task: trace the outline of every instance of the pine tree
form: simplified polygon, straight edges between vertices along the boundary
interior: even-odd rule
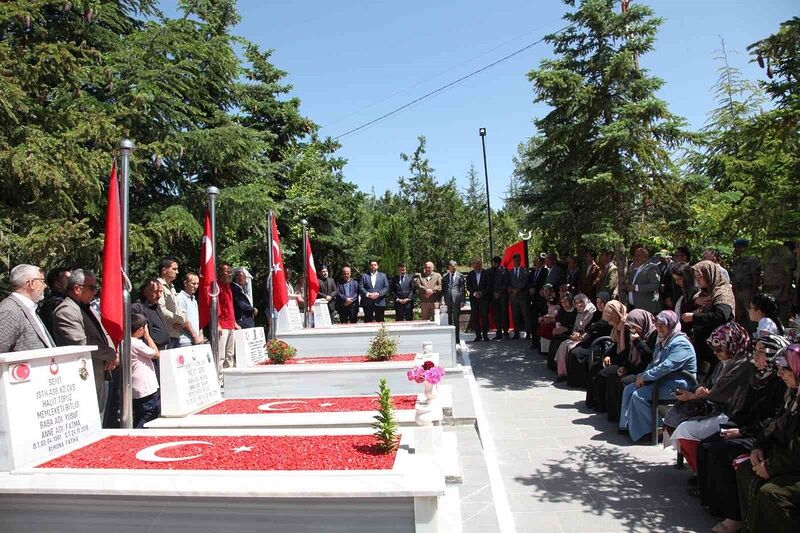
[[[375,430],[374,435],[378,442],[379,449],[384,453],[389,453],[397,449],[399,442],[398,426],[395,418],[391,395],[391,391],[388,386],[386,379],[381,378],[379,382],[378,401],[378,414],[374,416],[375,422],[371,425]]]

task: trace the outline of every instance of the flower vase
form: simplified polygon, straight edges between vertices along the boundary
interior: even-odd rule
[[[428,401],[435,399],[438,395],[438,384],[433,384],[426,381],[424,384],[424,394]]]

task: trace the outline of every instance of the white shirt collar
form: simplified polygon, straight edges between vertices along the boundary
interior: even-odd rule
[[[12,292],[12,296],[16,297],[18,301],[31,311],[35,312],[37,308],[37,304],[30,299],[26,296],[18,292]]]

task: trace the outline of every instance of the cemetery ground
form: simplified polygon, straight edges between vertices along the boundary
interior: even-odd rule
[[[698,501],[687,494],[688,469],[675,470],[675,453],[658,446],[632,444],[627,436],[617,434],[615,423],[608,422],[605,414],[597,414],[583,406],[584,390],[569,389],[563,384],[553,385],[554,374],[545,367],[545,360],[523,340],[469,344],[469,357],[493,440],[500,472],[517,532],[546,532],[643,531],[709,531],[717,521],[703,510]],[[489,483],[480,456],[464,457],[475,443],[467,428],[454,428],[467,435],[458,434],[465,479],[461,491],[464,532],[493,531],[497,523]]]

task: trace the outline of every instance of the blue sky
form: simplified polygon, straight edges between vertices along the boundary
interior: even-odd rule
[[[381,0],[338,2],[271,0],[238,0],[242,20],[235,32],[274,51],[273,64],[288,72],[287,81],[294,86],[293,95],[302,99],[302,112],[322,126],[322,135],[337,136],[533,42],[565,25],[561,18],[567,7],[559,0],[509,1],[490,2],[473,0],[438,2],[411,0],[401,3]],[[429,157],[440,181],[455,177],[462,187],[471,162],[483,173],[479,127],[487,127],[487,155],[493,208],[499,204],[512,172],[518,144],[533,134],[532,118],[546,113],[544,106],[534,106],[532,87],[525,74],[552,52],[544,42],[507,61],[397,115],[342,139],[341,155],[348,159],[345,176],[365,191],[396,189],[397,178],[408,171],[398,154],[414,151],[418,134],[427,136]],[[716,80],[719,63],[714,60],[723,37],[732,62],[750,79],[762,79],[764,73],[748,61],[745,46],[776,31],[780,22],[797,14],[796,0],[652,0],[647,3],[664,19],[654,51],[640,59],[641,66],[667,82],[660,95],[675,113],[686,118],[691,128],[700,129],[714,104],[711,89]],[[174,0],[162,3],[169,13]]]

